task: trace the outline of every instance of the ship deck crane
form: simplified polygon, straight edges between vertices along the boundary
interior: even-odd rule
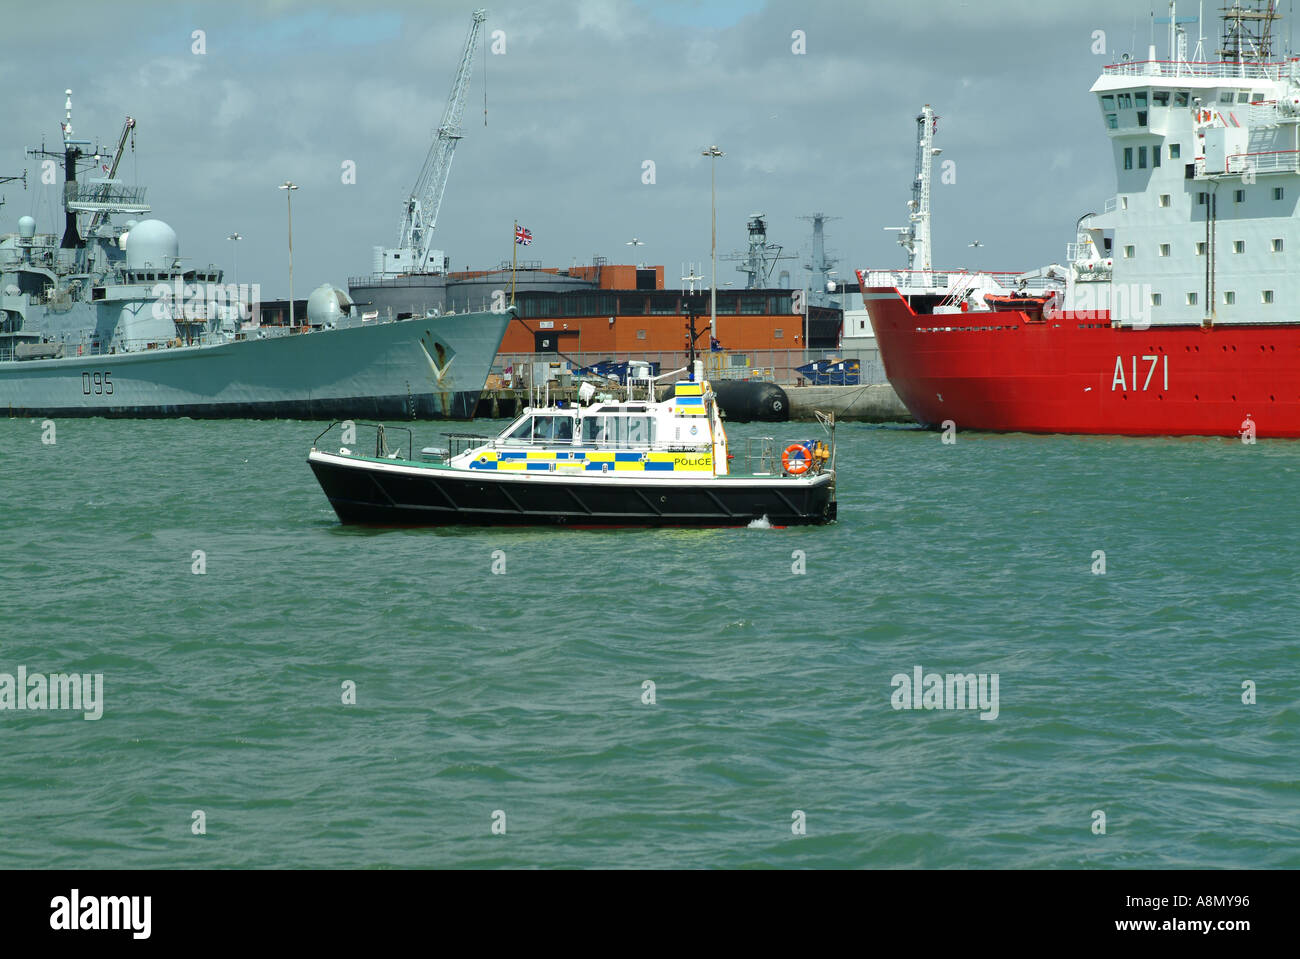
[[[107,174],[107,179],[111,181],[116,178],[117,171],[129,138],[134,150],[134,131],[136,124],[135,119],[127,115],[125,119],[113,160]],[[87,233],[93,232],[104,216],[104,211],[96,211],[93,216]],[[106,195],[109,191],[107,185],[102,192]]]
[[[397,247],[383,252],[381,273],[428,272],[431,264],[436,272],[443,269],[443,262],[430,264],[433,233],[445,191],[457,142],[463,135],[461,128],[469,86],[474,54],[487,14],[485,9],[474,10],[471,26],[443,116],[426,159],[404,208]]]

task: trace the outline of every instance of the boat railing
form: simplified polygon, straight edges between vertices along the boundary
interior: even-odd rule
[[[1293,71],[1297,58],[1293,57],[1283,61],[1270,61],[1229,60],[1225,61],[1149,60],[1136,61],[1130,60],[1103,66],[1103,74],[1108,76],[1193,78],[1234,79],[1258,79],[1279,80]]]
[[[495,438],[484,434],[461,432],[450,432],[441,434],[447,444],[441,452],[444,463],[448,462],[453,458],[473,449],[484,446],[493,446]]]
[[[387,426],[383,424],[346,420],[333,422],[318,434],[311,447],[327,452],[337,451],[343,455],[370,456],[373,448],[373,457],[380,459],[398,459],[413,460],[413,436],[410,429],[398,426]],[[340,434],[337,446],[331,442],[322,447],[322,440],[336,431]],[[404,441],[399,437],[391,437],[393,433],[404,434]],[[392,442],[393,438],[400,440],[395,447]]]
[[[775,437],[770,436],[756,436],[746,438],[745,461],[745,469],[747,473],[754,475],[775,475],[777,471],[777,463]]]

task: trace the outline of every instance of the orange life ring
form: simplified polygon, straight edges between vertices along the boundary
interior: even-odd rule
[[[795,443],[787,447],[782,454],[782,461],[784,469],[792,475],[801,475],[809,470],[811,463],[811,455],[805,446]],[[791,464],[791,453],[796,453],[798,457],[797,463]]]

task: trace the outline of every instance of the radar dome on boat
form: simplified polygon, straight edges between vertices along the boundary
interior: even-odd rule
[[[346,292],[324,283],[310,294],[307,304],[307,315],[309,324],[313,326],[321,326],[331,323],[348,314],[352,305],[352,301]]]
[[[29,239],[34,238],[36,222],[34,218],[28,215],[24,215],[18,219],[18,226],[19,236],[24,239]]]
[[[177,236],[170,226],[161,220],[149,219],[136,224],[129,232],[129,239],[126,243],[127,265],[129,269],[142,269],[148,267],[156,269],[171,269],[179,253],[179,249]]]

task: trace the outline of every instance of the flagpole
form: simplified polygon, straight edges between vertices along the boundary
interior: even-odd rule
[[[510,304],[514,307],[515,301],[516,271],[517,267],[518,229],[517,219],[514,223],[514,230],[512,234],[512,268],[511,291]]]

